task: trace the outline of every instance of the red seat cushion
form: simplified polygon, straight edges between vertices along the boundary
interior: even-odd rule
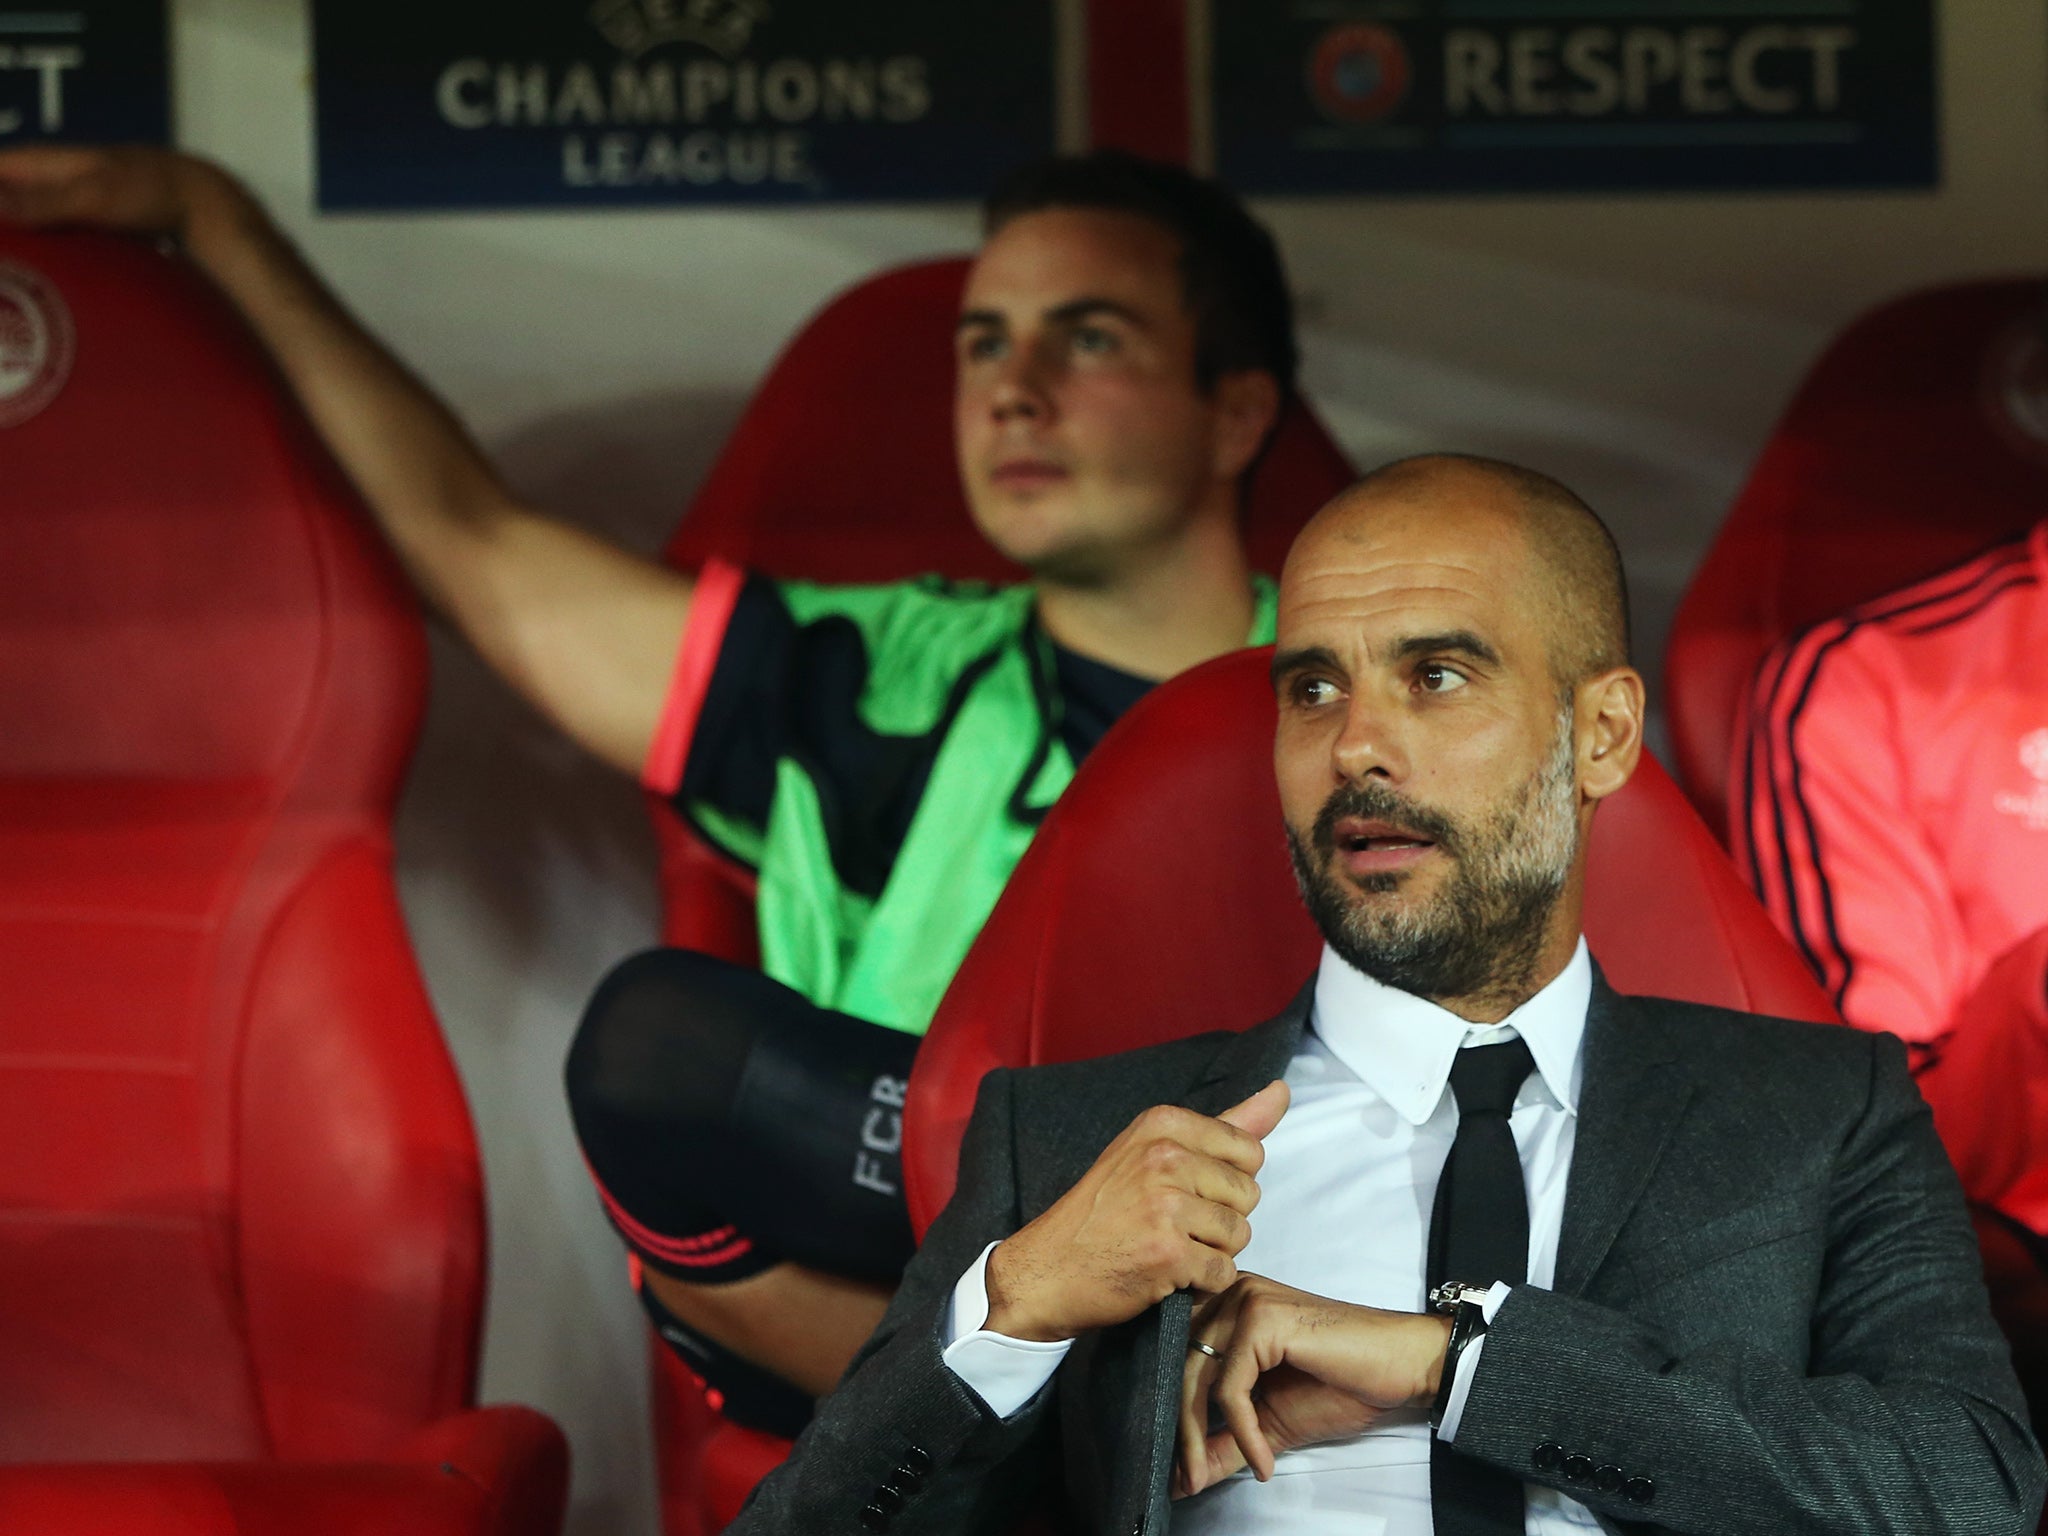
[[[0,1467],[0,1530],[81,1536],[356,1536],[552,1536],[559,1528],[567,1475],[567,1447],[555,1425],[531,1410],[502,1407],[457,1414],[413,1438],[386,1460],[315,1465],[260,1462]]]

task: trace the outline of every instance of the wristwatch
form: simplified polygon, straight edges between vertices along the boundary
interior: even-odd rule
[[[1440,1377],[1439,1389],[1431,1406],[1429,1419],[1432,1429],[1439,1428],[1447,1408],[1460,1359],[1466,1348],[1475,1340],[1485,1335],[1488,1327],[1483,1308],[1491,1288],[1447,1279],[1430,1289],[1428,1299],[1432,1311],[1451,1316],[1453,1320]]]

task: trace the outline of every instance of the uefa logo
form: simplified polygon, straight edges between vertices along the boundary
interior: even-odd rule
[[[2001,793],[1994,797],[1994,805],[1999,812],[2019,818],[2031,832],[2048,832],[2048,727],[2033,729],[2022,737],[2017,748],[2020,765],[2035,782],[2028,793]]]
[[[16,426],[36,415],[59,393],[71,369],[75,340],[70,314],[54,287],[33,270],[15,263],[0,261],[0,428]]]
[[[2022,766],[2028,774],[2041,784],[2048,785],[2048,728],[2034,730],[2022,738],[2019,745],[2019,757]]]
[[[1344,24],[1329,28],[1317,42],[1308,60],[1308,86],[1313,101],[1326,118],[1344,124],[1364,124],[1382,121],[1398,110],[1408,95],[1412,73],[1408,52],[1398,34],[1386,26],[1370,24]]]
[[[672,43],[694,44],[729,58],[744,51],[756,25],[767,17],[770,8],[761,0],[598,0],[589,13],[593,23],[622,53],[635,58],[661,45]]]

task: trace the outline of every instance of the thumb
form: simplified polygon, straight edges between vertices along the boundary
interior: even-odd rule
[[[1222,1112],[1218,1119],[1261,1140],[1277,1125],[1289,1106],[1291,1092],[1284,1080],[1276,1079],[1240,1103]]]

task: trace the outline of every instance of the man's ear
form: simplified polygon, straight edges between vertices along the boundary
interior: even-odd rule
[[[1589,801],[1599,801],[1619,790],[1634,773],[1643,747],[1646,691],[1641,675],[1631,667],[1620,667],[1599,674],[1577,686],[1576,697],[1578,780],[1582,795]]]
[[[1217,423],[1214,470],[1217,479],[1236,480],[1251,465],[1276,423],[1283,403],[1277,379],[1264,369],[1246,369],[1224,374],[1217,380],[1212,397]]]

